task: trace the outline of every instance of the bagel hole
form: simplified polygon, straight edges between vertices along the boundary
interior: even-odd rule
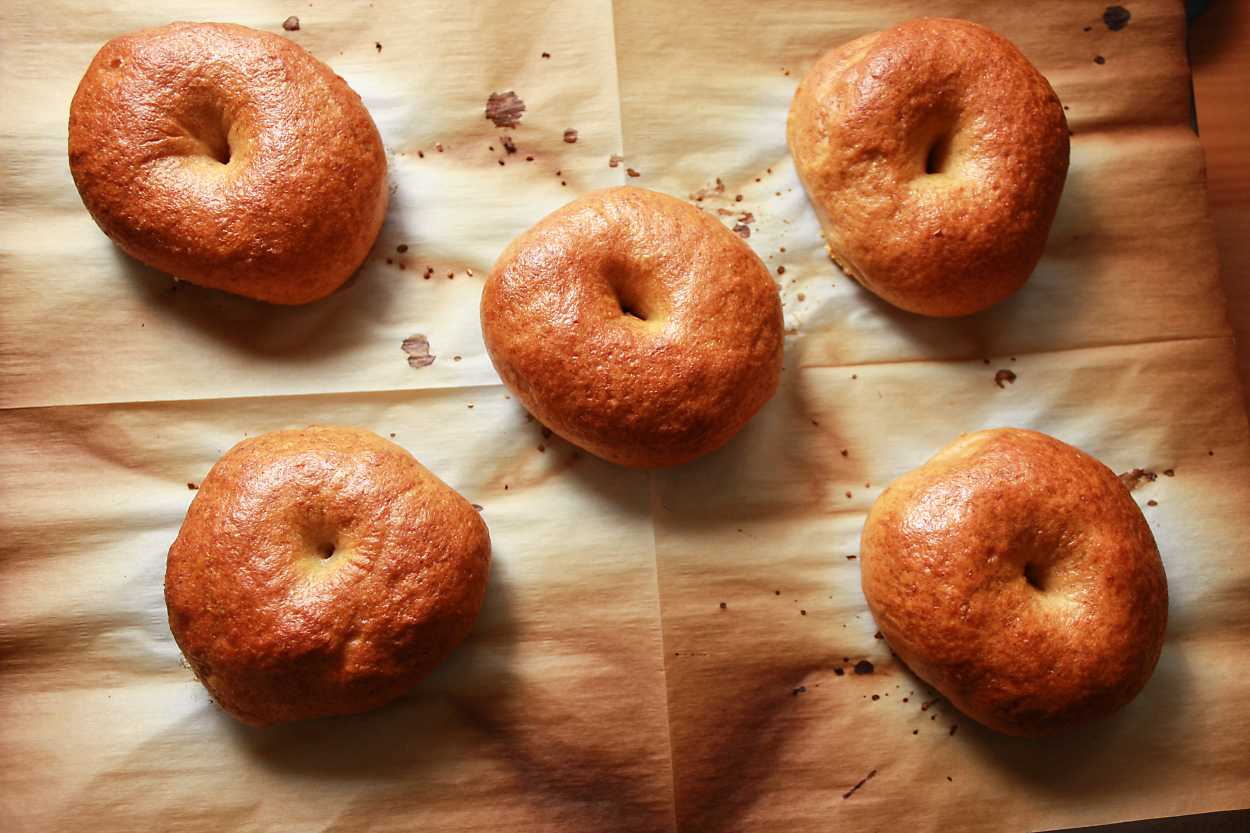
[[[629,267],[622,263],[612,262],[606,267],[606,277],[622,317],[634,319],[645,322],[652,316],[652,310],[639,294],[639,282],[636,275],[631,274]]]
[[[647,321],[647,316],[639,310],[634,309],[623,302],[621,304],[621,309],[623,316],[632,317],[641,321]]]
[[[937,138],[930,146],[926,154],[925,163],[925,173],[931,175],[945,173],[949,162],[950,146],[950,137],[944,135]]]
[[[324,560],[330,559],[336,553],[336,546],[332,543],[327,542],[319,545],[317,548],[317,554]]]
[[[1024,574],[1026,582],[1037,591],[1042,592],[1046,590],[1044,569],[1041,565],[1030,562],[1025,565]]]

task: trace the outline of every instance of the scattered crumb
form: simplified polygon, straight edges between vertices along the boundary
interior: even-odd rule
[[[857,556],[852,554],[853,555],[847,555],[846,558],[848,560],[852,560],[852,561],[857,559]]]
[[[403,340],[401,347],[408,357],[408,362],[411,368],[419,368],[431,365],[437,357],[430,353],[430,344],[427,336],[417,334]]]
[[[483,512],[484,506],[474,503],[472,504],[471,504],[474,509],[479,512]]]
[[[510,135],[503,135],[501,138],[501,143],[506,153],[510,155],[515,154],[517,151],[514,141]]]
[[[405,253],[409,250],[409,246],[406,244],[401,244],[396,247],[396,251],[399,253]]]
[[[285,19],[282,24],[282,28],[287,31],[296,31],[300,30],[300,19],[296,16],[292,15]]]
[[[1128,24],[1131,18],[1131,12],[1122,6],[1115,5],[1106,7],[1102,17],[1104,23],[1110,31],[1120,31]]]
[[[843,794],[843,799],[849,799],[854,794],[876,775],[877,769],[872,769],[865,778],[856,783],[850,790]]]
[[[872,662],[866,660],[861,660],[856,663],[853,670],[856,675],[865,675],[874,673],[875,668]]]
[[[608,167],[615,168],[619,166],[623,161],[623,156],[614,154],[609,157]]]
[[[776,270],[777,274],[780,275],[784,275],[786,271],[785,266],[778,266]]]
[[[444,146],[440,143],[435,143],[435,150],[439,153],[444,152]]]
[[[742,194],[736,194],[734,200],[735,198],[735,202],[742,202],[744,198]]]
[[[805,609],[801,609],[800,611],[800,615],[805,616],[807,615],[807,611]]]
[[[719,603],[719,608],[723,610],[728,608],[727,607],[727,603],[723,601]]]
[[[1163,474],[1168,477],[1175,477],[1175,470],[1171,468],[1163,469]]]
[[[518,97],[514,91],[507,91],[503,93],[490,93],[485,108],[485,118],[490,119],[498,128],[515,128],[519,124],[526,107],[523,101]]]
[[[797,293],[796,297],[799,302],[802,302],[806,300],[806,294],[801,292]]]
[[[841,456],[845,457],[849,457],[849,450],[847,449],[842,449],[840,453],[841,453]]]
[[[552,55],[548,52],[542,52],[540,57],[543,59],[550,59]]]
[[[834,668],[834,674],[837,676],[843,676],[845,673],[844,667],[838,666]]]
[[[871,694],[871,700],[874,701],[879,701],[881,697],[877,694],[873,694],[872,696]]]
[[[198,485],[193,482],[186,482],[187,489],[193,491],[198,490]]]
[[[577,142],[578,138],[578,130],[571,128],[564,130],[563,137],[564,142],[571,144]]]
[[[744,223],[738,223],[734,225],[732,230],[741,237],[745,239],[749,238],[751,233],[750,226]]]
[[[1147,501],[1146,505],[1150,507],[1154,507],[1158,505],[1158,501],[1153,499]]]
[[[1006,388],[1004,383],[1014,383],[1018,377],[1013,371],[1006,369],[1000,369],[995,373],[994,382],[1000,389]]]
[[[627,168],[626,172],[628,176],[632,178],[636,178],[641,176],[640,172],[632,168]]]
[[[541,453],[545,453],[546,449],[545,445],[540,443],[537,447],[537,450]]]
[[[453,357],[453,361],[455,362],[459,362],[462,360],[462,356],[458,355],[454,355]]]
[[[1101,65],[1105,64],[1106,60],[1104,56],[1098,55],[1093,59],[1095,64]]]
[[[381,54],[382,48],[383,48],[381,43],[377,41],[375,41],[375,47],[377,52]]]
[[[1130,492],[1135,490],[1144,483],[1157,481],[1157,474],[1152,471],[1139,468],[1135,468],[1130,471],[1122,473],[1118,475],[1119,479]]]

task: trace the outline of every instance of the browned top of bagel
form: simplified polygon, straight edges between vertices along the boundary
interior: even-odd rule
[[[652,467],[681,463],[722,446],[772,396],[778,384],[783,348],[783,323],[777,288],[761,261],[745,243],[716,220],[683,201],[649,190],[620,187],[592,192],[552,213],[511,243],[498,260],[484,288],[480,309],[486,346],[502,379],[540,421],[568,440],[608,460],[629,466]]]
[[[1012,43],[985,27],[966,21],[926,17],[856,39],[825,54],[803,79],[795,95],[788,120],[788,139],[797,169],[821,221],[831,256],[864,286],[896,306],[922,314],[944,316],[968,314],[997,303],[1021,287],[1039,260],[1062,192],[1069,161],[1069,134],[1061,103],[1047,81]]]
[[[216,463],[201,484],[168,556],[165,591],[171,631],[197,676],[223,708],[245,722],[259,724],[362,711],[399,697],[437,664],[466,635],[482,604],[491,551],[488,530],[473,507],[399,446],[361,429],[320,426],[268,433],[239,443]]]
[[[87,70],[70,105],[69,166],[84,203],[104,232],[129,254],[154,267],[189,281],[275,303],[304,303],[330,294],[360,266],[380,228],[387,203],[386,160],[379,133],[357,94],[329,68],[286,38],[235,25],[178,23],[114,38],[100,49]]]
[[[1167,619],[1167,582],[1154,539],[1138,506],[1116,475],[1094,458],[1045,434],[1017,429],[997,429],[963,435],[922,466],[893,482],[873,505],[863,532],[861,560],[863,590],[880,630],[898,656],[967,715],[1001,732],[1020,735],[1044,734],[1108,714],[1131,700],[1147,682],[1160,655]]]

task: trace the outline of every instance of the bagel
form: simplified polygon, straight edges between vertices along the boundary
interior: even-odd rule
[[[818,217],[832,259],[863,286],[898,308],[930,316],[961,316],[983,310],[1021,289],[1040,258],[1061,196],[1069,161],[1069,133],[1062,106],[1050,85],[1013,44],[988,29],[967,21],[927,17],[867,35],[832,50],[819,59],[797,88],[788,117],[788,141],[798,173]]]
[[[68,147],[70,169],[83,202],[101,229],[123,250],[141,262],[189,282],[279,304],[299,304],[322,298],[341,286],[363,262],[379,232],[387,204],[386,161],[380,135],[358,95],[330,69],[286,38],[234,25],[177,23],[115,38],[102,47],[86,71],[70,106]]]
[[[765,266],[743,240],[694,206],[663,194],[628,186],[592,192],[553,212],[511,243],[499,258],[485,284],[481,301],[481,318],[486,347],[500,377],[532,415],[558,435],[604,459],[630,467],[661,467],[685,462],[723,446],[777,390],[783,352],[783,323],[778,291]]]
[[[1002,733],[1026,736],[1050,734],[1109,714],[1132,700],[1148,681],[1160,656],[1168,615],[1167,579],[1152,533],[1137,504],[1115,474],[1092,457],[1045,434],[1020,429],[996,429],[964,434],[919,468],[894,481],[873,504],[863,531],[860,559],[863,592],[881,633],[897,656],[966,715]]]
[[[170,630],[196,676],[223,709],[245,723],[259,725],[364,711],[399,698],[449,654],[468,632],[482,605],[490,559],[489,533],[475,508],[397,445],[361,429],[318,426],[270,433],[238,443],[215,464],[201,484],[168,555],[165,594]]]

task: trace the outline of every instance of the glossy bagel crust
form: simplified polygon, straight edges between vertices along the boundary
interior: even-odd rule
[[[995,429],[963,435],[919,468],[893,482],[874,503],[863,531],[861,546],[862,588],[877,624],[896,655],[965,714],[1002,733],[1030,736],[1048,734],[1109,714],[1132,700],[1150,678],[1161,651],[1168,614],[1167,582],[1154,538],[1138,506],[1116,475],[1094,458],[1047,435],[1020,429]]]
[[[932,316],[955,316],[978,312],[1008,297],[1024,284],[1041,256],[1061,195],[1069,163],[1069,132],[1061,103],[1047,81],[1013,44],[985,27],[963,20],[923,18],[856,39],[825,54],[806,75],[795,93],[788,119],[788,141],[800,177],[819,218],[831,258],[865,287],[901,309]]]
[[[774,393],[778,385],[783,351],[782,313],[776,284],[752,249],[719,222],[685,202],[656,192],[626,186],[589,193],[549,215],[511,243],[499,258],[483,289],[481,317],[486,346],[499,376],[538,420],[567,440],[609,461],[632,467],[656,467],[679,464],[714,450],[728,441]]]
[[[194,672],[220,706],[243,722],[258,725],[365,711],[400,697],[449,654],[468,632],[482,605],[489,567],[490,543],[487,528],[471,504],[423,467],[404,449],[367,431],[343,427],[319,426],[268,433],[237,444],[214,465],[198,490],[169,554],[164,589],[171,631]]]
[[[70,105],[69,166],[84,204],[102,230],[127,253],[150,266],[190,282],[274,303],[299,304],[322,298],[341,286],[364,261],[381,227],[388,199],[385,154],[379,133],[358,95],[332,70],[286,38],[235,25],[176,23],[111,39],[96,53]]]

